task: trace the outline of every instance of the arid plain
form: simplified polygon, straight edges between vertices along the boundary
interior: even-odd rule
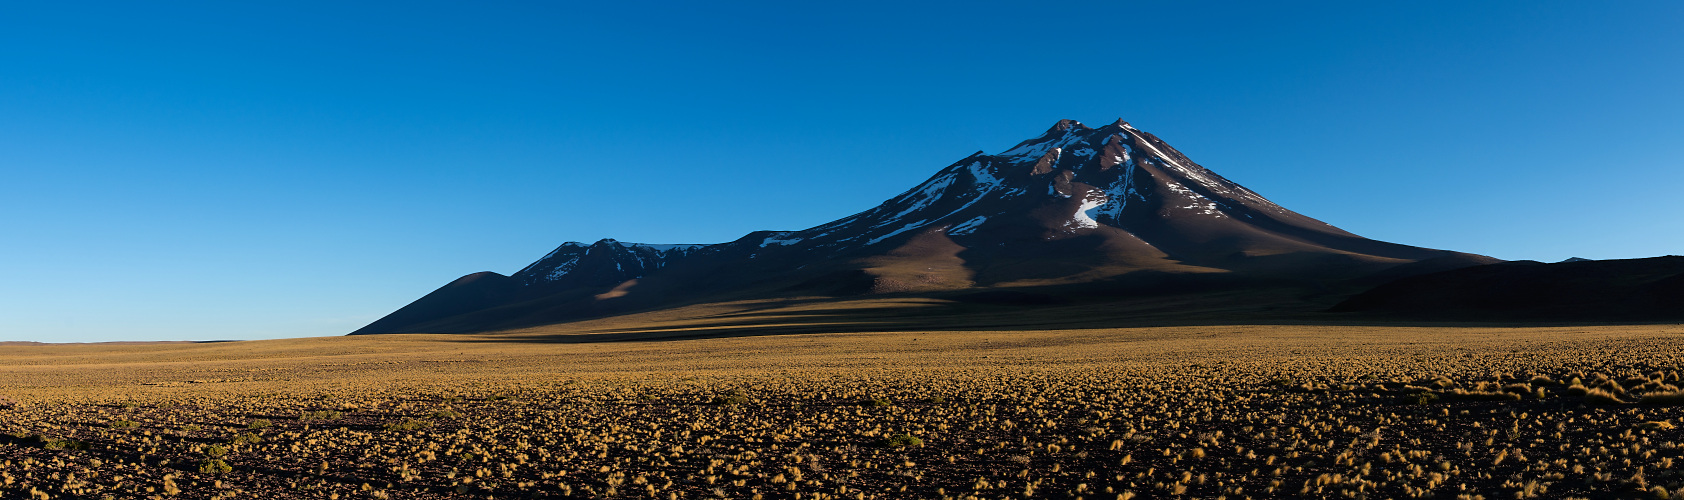
[[[1042,331],[917,331],[777,334],[777,324],[716,339],[645,316],[494,335],[387,335],[242,342],[66,345],[8,343],[0,352],[0,394],[16,403],[0,412],[0,497],[9,498],[1091,498],[1569,498],[1684,498],[1683,397],[1684,327],[1676,325],[1529,327],[1212,325]],[[625,341],[637,329],[685,333]]]

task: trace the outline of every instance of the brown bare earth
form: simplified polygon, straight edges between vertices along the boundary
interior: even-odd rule
[[[1234,325],[1035,331],[992,330],[783,334],[767,323],[723,338],[689,338],[705,327],[644,317],[495,335],[395,335],[191,344],[8,344],[0,357],[0,498],[1024,498],[1262,498],[1303,496],[1369,498],[1678,498],[1684,495],[1684,408],[1679,390],[1684,327],[1674,325],[1504,328]],[[646,340],[593,342],[634,335]]]

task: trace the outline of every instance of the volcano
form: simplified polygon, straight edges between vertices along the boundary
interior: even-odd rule
[[[513,275],[484,272],[467,275],[353,333],[481,333],[558,324],[585,319],[732,301],[843,301],[869,297],[919,298],[933,304],[971,304],[1034,309],[1055,308],[1084,315],[1090,325],[1123,324],[1142,318],[1195,317],[1218,309],[1243,316],[1317,311],[1385,280],[1497,262],[1490,257],[1369,240],[1280,206],[1198,164],[1157,137],[1120,120],[1098,128],[1063,119],[1042,134],[995,155],[978,152],[948,166],[915,187],[866,211],[801,231],[758,231],[731,242],[700,245],[655,245],[603,240],[592,243],[567,242]]]

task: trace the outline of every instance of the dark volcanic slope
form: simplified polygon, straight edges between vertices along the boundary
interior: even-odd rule
[[[1426,320],[1471,321],[1684,321],[1684,257],[1668,256],[1640,259],[1592,261],[1586,260],[1548,264],[1531,261],[1520,261],[1478,266],[1400,279],[1355,296],[1335,306],[1334,312],[1358,312],[1374,316]]]
[[[1290,286],[1319,292],[1346,291],[1361,278],[1391,269],[1392,277],[1492,262],[1489,258],[1369,240],[1283,208],[1197,164],[1163,141],[1122,121],[1094,129],[1066,119],[1039,136],[993,156],[979,152],[942,169],[925,182],[869,210],[806,230],[753,233],[733,242],[710,245],[642,245],[605,240],[589,245],[570,242],[505,280],[483,279],[447,286],[355,333],[466,332],[538,325],[589,317],[731,299],[794,297],[826,297],[889,293],[951,296],[1003,291],[1086,299],[1155,290],[1180,291]]]

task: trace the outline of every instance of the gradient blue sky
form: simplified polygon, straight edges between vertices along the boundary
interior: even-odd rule
[[[757,229],[803,229],[871,207],[974,151],[999,152],[1067,117],[1098,125],[1120,117],[1165,139],[1202,164],[1294,210],[1371,238],[1515,259],[1624,258],[1684,253],[1684,2],[1321,2],[867,3],[423,2],[365,3],[292,1],[259,7],[250,2],[10,2],[0,12],[0,340],[75,341],[272,338],[345,334],[467,272],[517,270],[566,240],[720,243]]]

